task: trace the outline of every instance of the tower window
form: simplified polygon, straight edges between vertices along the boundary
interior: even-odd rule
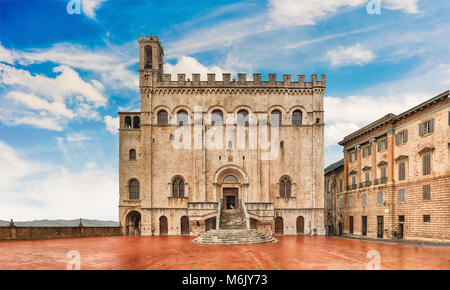
[[[174,179],[172,182],[172,196],[175,197],[184,197],[185,187],[184,179],[178,176],[174,178]]]
[[[127,129],[131,129],[132,127],[132,120],[130,116],[126,116],[125,119],[125,128]]]
[[[291,197],[291,181],[289,177],[287,176],[283,176],[280,180],[279,184],[280,186],[280,197]]]
[[[292,115],[292,125],[298,125],[296,126],[302,125],[302,112],[299,110],[295,110]]]
[[[247,125],[249,124],[249,120],[248,113],[246,110],[240,110],[237,114],[237,124],[240,125]]]
[[[158,125],[167,125],[168,123],[168,115],[167,111],[163,110],[160,110],[157,115],[157,121]]]
[[[130,149],[129,154],[129,160],[136,160],[136,150],[134,149]]]
[[[134,179],[130,181],[129,186],[129,199],[132,200],[138,200],[140,197],[140,186],[138,180]]]
[[[188,120],[188,113],[184,110],[180,110],[182,111],[178,111],[177,116],[177,121],[178,125],[183,126],[183,125],[187,125],[189,123]]]
[[[271,112],[271,125],[280,126],[282,122],[281,123],[282,118],[282,114],[280,110],[276,109]]]
[[[219,125],[219,126],[223,124],[223,114],[221,110],[214,110],[211,115],[211,125]]]
[[[152,69],[152,47],[150,46],[146,46],[145,49],[145,60],[144,69]]]
[[[139,129],[140,127],[140,117],[136,116],[134,117],[133,118],[133,128],[135,129]]]

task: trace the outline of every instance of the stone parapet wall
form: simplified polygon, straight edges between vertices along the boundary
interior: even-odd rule
[[[19,240],[42,239],[67,238],[91,237],[102,236],[118,236],[122,235],[122,227],[14,227],[8,226],[6,227],[0,227],[0,240]]]

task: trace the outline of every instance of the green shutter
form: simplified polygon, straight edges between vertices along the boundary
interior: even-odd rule
[[[431,119],[430,122],[430,128],[428,133],[430,133],[434,132],[434,119]]]
[[[424,123],[420,123],[419,126],[419,136],[423,136],[424,134]]]

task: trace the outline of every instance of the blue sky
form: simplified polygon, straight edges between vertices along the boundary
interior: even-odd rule
[[[449,20],[450,2],[434,0],[381,0],[381,14],[368,14],[366,0],[274,0],[234,1],[216,0],[206,1],[82,0],[80,14],[68,14],[66,8],[68,0],[0,1],[0,219],[80,218],[117,219],[118,189],[118,158],[117,111],[139,110],[139,96],[137,84],[138,36],[153,33],[159,36],[165,48],[165,72],[174,74],[178,72],[200,72],[205,79],[207,72],[260,73],[266,78],[268,73],[287,74],[327,74],[327,88],[325,96],[325,166],[342,158],[342,148],[336,144],[347,134],[388,113],[399,113],[448,89],[450,85]]]

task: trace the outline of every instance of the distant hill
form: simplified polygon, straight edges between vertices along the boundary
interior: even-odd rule
[[[69,220],[58,219],[56,220],[44,220],[22,221],[14,221],[15,226],[19,226],[41,227],[39,226],[46,227],[71,227],[78,226],[80,221],[79,219]],[[82,219],[83,226],[88,227],[117,226],[120,224],[114,221],[106,221],[96,220]],[[10,222],[6,221],[0,220],[0,226],[8,226]]]

